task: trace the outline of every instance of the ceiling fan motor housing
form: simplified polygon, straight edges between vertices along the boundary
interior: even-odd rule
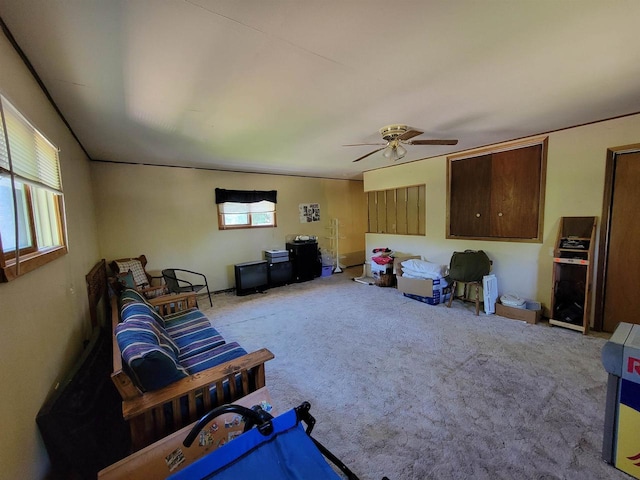
[[[391,141],[402,135],[408,131],[408,125],[390,125],[382,128],[379,131],[383,139],[387,141]]]

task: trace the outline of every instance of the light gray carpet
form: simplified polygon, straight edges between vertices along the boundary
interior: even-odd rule
[[[277,357],[266,365],[267,386],[280,413],[307,400],[317,421],[314,435],[362,479],[393,479],[626,479],[631,478],[601,460],[606,378],[599,356],[605,339],[542,324],[535,325],[491,315],[474,316],[473,306],[456,301],[450,310],[445,305],[431,306],[404,297],[395,289],[364,285],[350,280],[361,273],[352,268],[342,273],[243,297],[228,293],[214,295],[214,307],[204,311],[228,341],[237,341],[249,351],[267,346]]]

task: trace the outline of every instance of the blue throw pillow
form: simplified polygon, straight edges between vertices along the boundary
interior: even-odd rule
[[[115,335],[123,360],[129,368],[134,381],[142,391],[149,391],[159,389],[187,376],[187,372],[177,361],[178,349],[165,332],[157,326],[153,320],[131,319],[116,326]]]
[[[133,289],[136,287],[135,282],[133,276],[133,274],[130,269],[129,271],[125,273],[121,273],[117,274],[117,280],[122,286],[123,287],[127,289]]]
[[[188,376],[185,370],[163,351],[150,349],[145,354],[138,358],[133,359],[128,365],[131,371],[134,375],[134,380],[143,391],[151,391],[163,388],[179,380]]]

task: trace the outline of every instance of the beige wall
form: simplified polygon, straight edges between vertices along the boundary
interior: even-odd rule
[[[61,171],[65,198],[69,254],[9,283],[0,283],[0,353],[2,396],[0,403],[0,466],[0,478],[14,478],[35,479],[44,477],[49,468],[49,461],[35,422],[36,416],[53,385],[62,378],[82,350],[82,343],[90,334],[86,289],[84,276],[98,259],[97,231],[94,213],[88,160],[45,97],[4,35],[0,36],[0,91],[43,133],[60,148]]]
[[[552,133],[549,137],[543,244],[446,239],[446,157],[442,156],[364,173],[365,191],[391,188],[424,182],[426,186],[427,217],[426,222],[426,236],[408,236],[373,234],[366,234],[367,253],[376,247],[388,247],[404,253],[419,254],[430,261],[448,264],[453,251],[468,249],[484,249],[493,261],[493,270],[497,277],[500,293],[513,292],[525,297],[538,300],[548,307],[552,288],[551,279],[552,252],[556,239],[560,216],[601,216],[606,154],[607,148],[640,142],[640,114]]]
[[[339,218],[344,227],[341,233],[345,237],[340,250],[345,253],[364,249],[364,218],[365,206],[361,182],[192,169],[94,162],[91,167],[95,190],[101,253],[107,260],[144,254],[148,257],[150,271],[170,267],[182,268],[201,272],[207,275],[211,290],[223,290],[234,286],[234,264],[248,261],[261,260],[265,249],[284,249],[287,234],[317,235],[321,247],[328,247],[329,223],[333,216]],[[214,188],[257,190],[278,190],[277,228],[249,229],[218,231]],[[298,207],[300,203],[320,203],[321,222],[300,224]]]

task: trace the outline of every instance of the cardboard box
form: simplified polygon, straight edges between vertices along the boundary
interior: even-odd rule
[[[414,257],[405,257],[401,259],[396,259],[395,267],[397,287],[402,293],[424,297],[433,297],[434,290],[433,279],[423,279],[407,278],[402,276],[402,267],[401,262],[408,259],[415,258],[421,258],[414,255]]]
[[[371,260],[371,270],[372,276],[383,274],[392,274],[394,269],[394,263],[392,262],[385,264],[378,264]]]
[[[400,292],[423,297],[433,297],[433,280],[429,279],[418,279],[408,278],[400,276],[396,276],[397,287]]]
[[[536,324],[540,319],[542,310],[540,309],[535,310],[531,309],[524,309],[512,307],[501,304],[498,299],[495,306],[495,313],[500,316],[513,319],[525,321],[531,324]],[[533,306],[537,302],[528,302],[528,306]]]

